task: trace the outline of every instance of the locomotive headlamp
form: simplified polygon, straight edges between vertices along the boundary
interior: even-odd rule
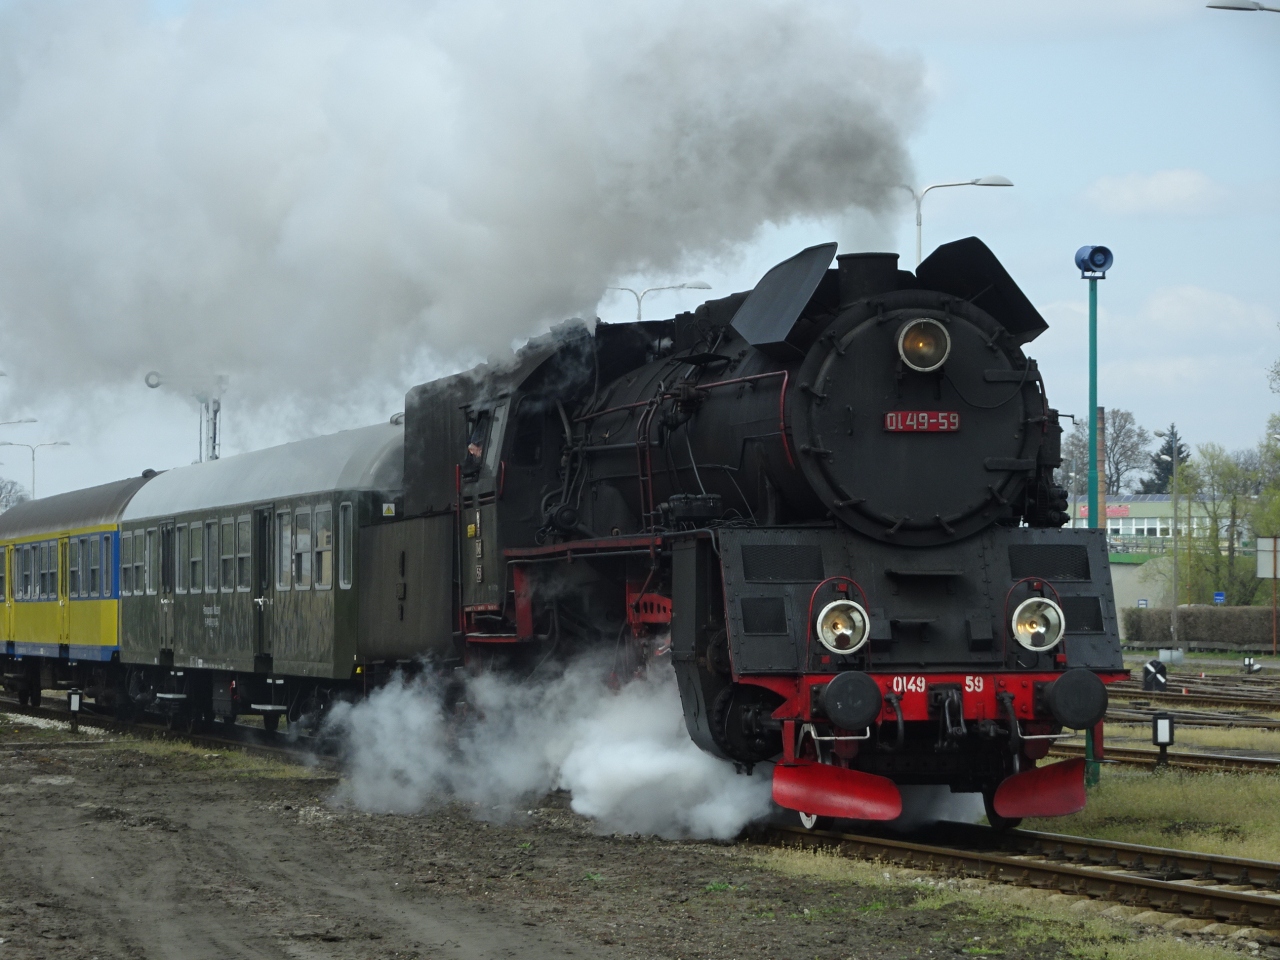
[[[830,651],[838,655],[847,655],[857,651],[869,640],[869,618],[865,609],[858,603],[847,599],[838,599],[827,604],[817,616],[817,630],[820,642]]]
[[[929,372],[935,370],[943,364],[949,355],[951,344],[949,335],[942,323],[930,318],[920,318],[905,324],[898,334],[898,351],[904,363],[912,369],[921,372]]]
[[[1065,617],[1059,605],[1050,599],[1042,597],[1031,597],[1021,602],[1015,610],[1012,619],[1013,636],[1021,646],[1032,652],[1044,652],[1058,644],[1065,631]]]

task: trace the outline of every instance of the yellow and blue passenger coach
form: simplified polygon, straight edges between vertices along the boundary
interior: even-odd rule
[[[143,476],[19,504],[0,515],[0,574],[5,611],[0,631],[3,642],[5,687],[16,692],[22,704],[38,705],[42,691],[72,680],[71,664],[79,664],[79,682],[99,689],[113,673],[103,666],[119,662],[119,521],[132,496],[155,475],[149,471]]]
[[[424,601],[399,590],[397,628],[387,632],[371,619],[362,587],[361,542],[402,512],[403,426],[397,421],[333,434],[21,504],[0,516],[5,605],[3,658],[5,684],[24,703],[38,703],[42,690],[75,688],[123,716],[152,709],[185,726],[256,713],[271,730],[281,718],[317,714],[344,690],[364,688],[369,668],[379,669],[414,656],[413,616],[403,624],[406,601],[413,612]],[[385,566],[368,587],[385,601],[405,574],[403,560]]]

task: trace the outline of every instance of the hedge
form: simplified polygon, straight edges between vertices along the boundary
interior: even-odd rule
[[[1195,651],[1230,651],[1270,653],[1272,649],[1272,610],[1262,607],[1234,607],[1198,605],[1179,607],[1177,647]],[[1170,630],[1170,610],[1166,608],[1126,608],[1123,612],[1127,646],[1156,648],[1173,646]]]

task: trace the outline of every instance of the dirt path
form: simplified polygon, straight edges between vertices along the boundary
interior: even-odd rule
[[[1066,957],[1071,939],[1083,935],[1070,923],[1028,936],[1026,913],[928,901],[929,889],[861,885],[846,878],[788,874],[756,847],[600,835],[555,796],[506,824],[478,822],[470,811],[452,808],[418,816],[373,816],[335,809],[327,802],[337,781],[237,753],[207,754],[191,748],[125,741],[73,748],[56,745],[67,736],[41,730],[46,746],[13,748],[34,734],[0,722],[0,960],[146,958],[193,960],[240,958],[560,958],[787,958],[791,960],[952,956]]]

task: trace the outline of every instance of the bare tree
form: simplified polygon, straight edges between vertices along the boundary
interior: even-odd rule
[[[1131,475],[1149,464],[1151,438],[1146,429],[1138,425],[1130,411],[1109,408],[1106,412],[1105,427],[1104,463],[1099,465],[1104,472],[1106,496],[1114,496],[1130,485],[1128,481]],[[1080,490],[1087,491],[1087,475],[1089,455],[1088,422],[1082,418],[1062,440],[1063,465],[1059,473],[1059,485],[1071,490],[1066,474],[1070,471],[1076,474],[1076,484]]]
[[[0,478],[0,513],[17,504],[29,499],[28,493],[22,485],[11,479]]]
[[[1108,408],[1106,412],[1105,427],[1106,492],[1108,496],[1115,496],[1128,486],[1127,478],[1136,471],[1145,468],[1150,462],[1151,437],[1147,430],[1138,425],[1131,411]]]

